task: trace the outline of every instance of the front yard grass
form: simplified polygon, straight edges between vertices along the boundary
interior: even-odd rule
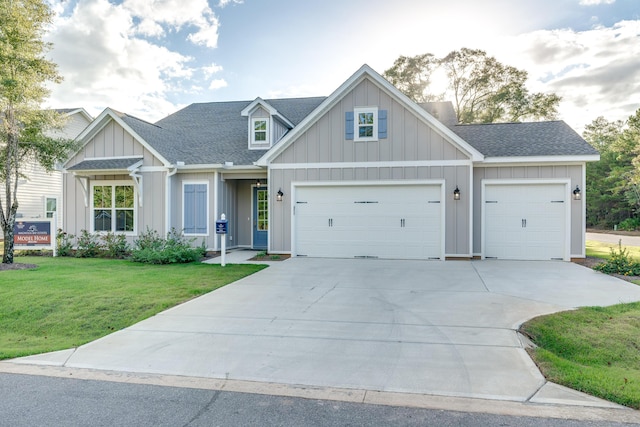
[[[228,265],[224,267],[200,263],[164,265],[148,265],[119,260],[37,257],[17,257],[14,262],[36,264],[38,268],[31,270],[14,270],[0,271],[0,359],[4,359],[76,347],[138,322],[168,308],[216,289],[262,269],[264,265]]]
[[[540,317],[531,320],[521,326],[521,332],[530,337],[538,347],[529,352],[547,380],[636,409],[640,409],[640,302],[604,307],[587,307]],[[586,245],[586,256],[608,260],[611,256],[611,250],[617,251],[621,249],[618,244],[610,244],[587,240]],[[622,246],[633,260],[640,261],[640,247]]]
[[[604,307],[591,307],[539,317],[523,324],[520,330],[526,335],[539,347],[529,352],[546,378],[553,382],[636,409],[640,409],[640,302]]]

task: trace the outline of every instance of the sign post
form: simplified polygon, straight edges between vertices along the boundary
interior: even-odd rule
[[[216,220],[216,234],[221,234],[221,265],[223,268],[226,264],[225,262],[226,248],[226,235],[228,232],[228,222],[224,213],[222,213],[220,220]]]

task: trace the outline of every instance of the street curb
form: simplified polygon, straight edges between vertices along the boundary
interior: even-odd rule
[[[43,376],[70,379],[100,381],[222,391],[324,400],[379,405],[463,412],[486,413],[499,415],[565,419],[585,421],[602,421],[632,423],[640,423],[640,412],[629,408],[607,408],[494,400],[381,391],[349,389],[259,382],[237,380],[121,372],[39,365],[25,365],[8,362],[0,362],[0,373]]]

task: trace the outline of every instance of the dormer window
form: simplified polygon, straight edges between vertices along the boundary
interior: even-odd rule
[[[269,136],[269,123],[268,119],[262,118],[255,118],[251,120],[252,124],[251,128],[252,130],[252,145],[270,145]]]
[[[267,124],[267,120],[263,119],[254,119],[253,121],[254,139],[254,143],[260,144],[261,143],[267,143],[267,132],[268,128]]]

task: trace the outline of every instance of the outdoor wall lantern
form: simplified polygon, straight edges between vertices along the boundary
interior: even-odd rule
[[[576,185],[576,187],[573,191],[573,199],[576,200],[581,200],[581,190],[580,190],[578,185]]]
[[[261,186],[261,182],[259,178],[256,182],[255,186],[258,188],[262,187]]]
[[[455,189],[453,192],[453,199],[457,201],[460,200],[460,191],[457,185]]]
[[[280,188],[277,193],[276,200],[279,202],[281,202],[284,194]]]

